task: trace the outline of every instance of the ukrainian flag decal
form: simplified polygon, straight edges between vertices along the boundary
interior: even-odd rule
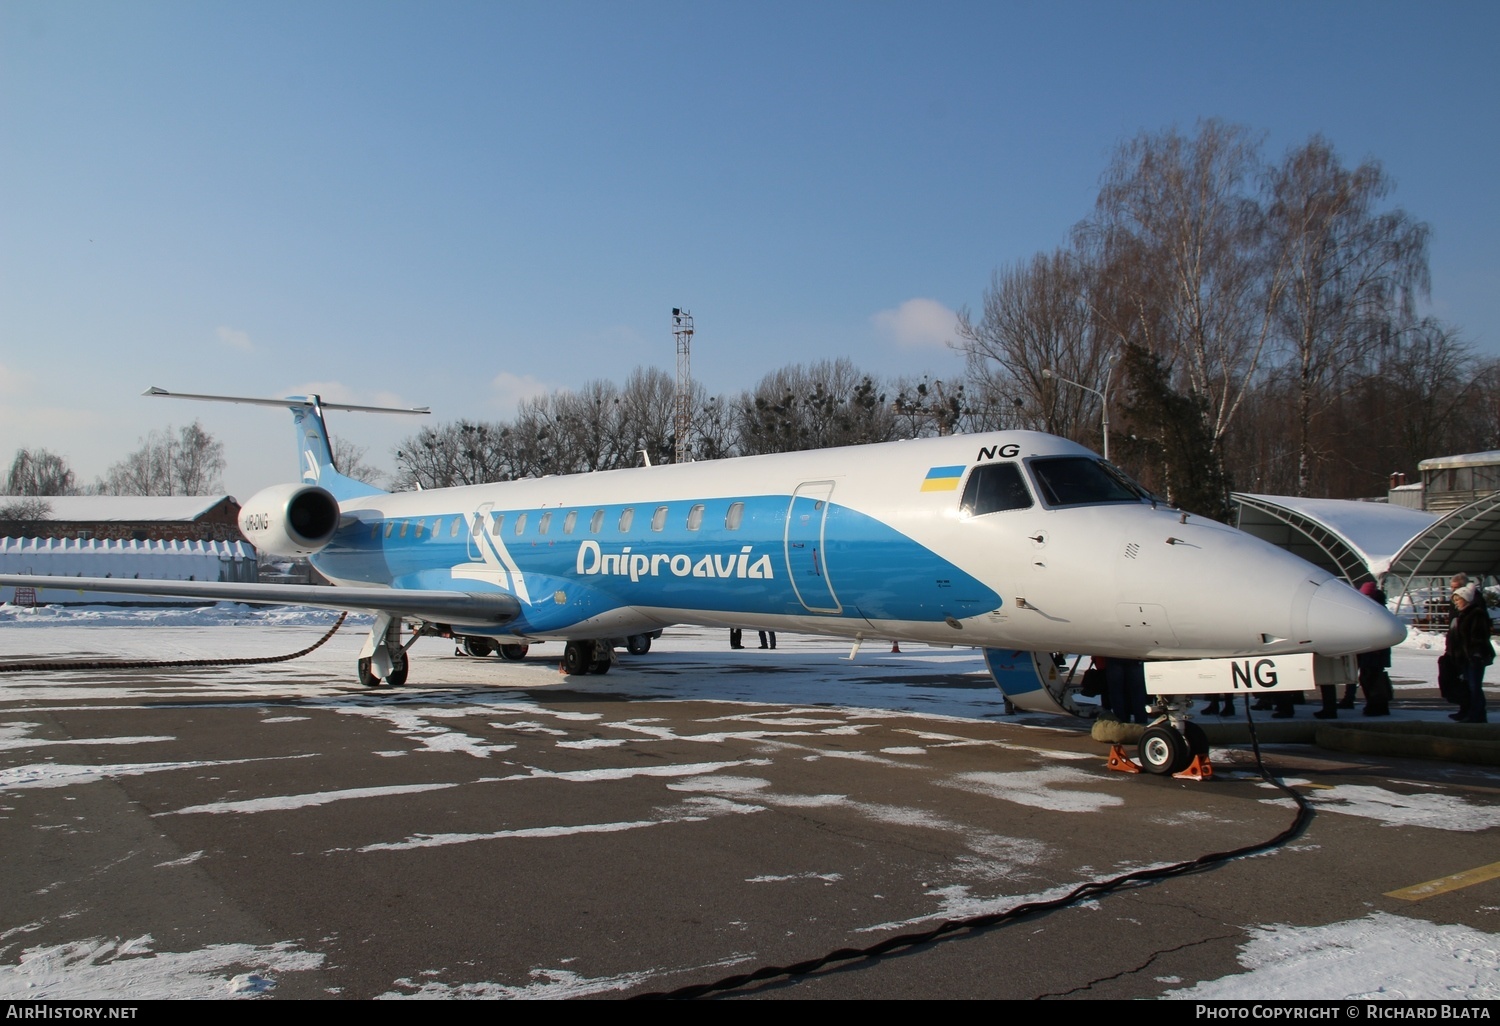
[[[924,479],[920,490],[924,492],[956,490],[966,465],[932,467]]]

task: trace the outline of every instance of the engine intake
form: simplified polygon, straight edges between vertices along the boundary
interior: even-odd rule
[[[312,555],[324,548],[332,539],[340,523],[339,503],[330,492],[316,485],[284,484],[261,490],[243,506],[239,515],[239,525],[243,534],[258,550],[275,555],[294,558]]]

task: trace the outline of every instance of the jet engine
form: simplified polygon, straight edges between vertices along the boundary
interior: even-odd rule
[[[243,534],[258,550],[275,555],[294,558],[315,554],[331,541],[340,523],[340,507],[333,495],[320,486],[304,484],[284,484],[263,489],[244,504],[239,515],[239,525]]]

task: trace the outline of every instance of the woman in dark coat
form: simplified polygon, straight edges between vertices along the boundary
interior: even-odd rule
[[[1494,661],[1495,653],[1491,638],[1491,621],[1485,603],[1479,595],[1477,585],[1470,584],[1454,592],[1453,601],[1457,613],[1450,627],[1447,643],[1447,654],[1459,664],[1466,680],[1468,703],[1458,722],[1475,723],[1487,722],[1486,701],[1482,687],[1485,668]]]

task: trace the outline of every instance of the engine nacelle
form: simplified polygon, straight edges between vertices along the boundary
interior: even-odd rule
[[[284,484],[263,489],[244,504],[239,515],[239,525],[243,534],[258,550],[280,556],[296,558],[315,554],[330,542],[340,523],[339,503],[330,492],[316,485]]]

